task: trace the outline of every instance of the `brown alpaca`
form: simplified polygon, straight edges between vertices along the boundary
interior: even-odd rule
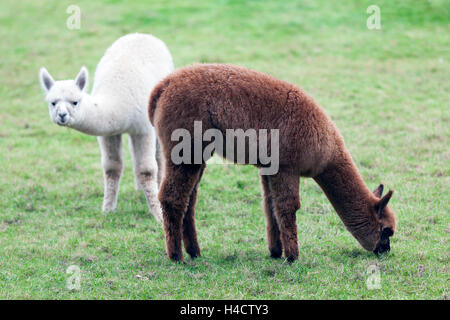
[[[268,245],[272,257],[280,258],[283,251],[289,262],[298,258],[296,211],[300,208],[299,189],[300,176],[311,177],[320,185],[347,228],[364,249],[379,253],[390,249],[389,238],[396,231],[396,218],[387,204],[394,191],[390,191],[382,198],[383,184],[373,192],[367,188],[352,159],[337,128],[318,104],[298,87],[265,74],[232,65],[205,64],[185,67],[174,72],[159,83],[152,92],[149,104],[149,115],[159,137],[165,159],[165,174],[159,195],[163,214],[167,251],[170,259],[182,261],[181,238],[188,254],[192,257],[200,256],[194,219],[195,202],[199,183],[206,164],[174,164],[171,160],[171,150],[179,142],[171,140],[171,136],[175,129],[184,128],[193,134],[194,121],[202,121],[202,131],[212,128],[220,130],[225,138],[225,129],[279,129],[279,171],[273,175],[260,175],[263,193],[263,205],[267,222]]]

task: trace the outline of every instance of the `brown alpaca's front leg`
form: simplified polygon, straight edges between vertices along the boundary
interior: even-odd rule
[[[166,171],[159,195],[159,199],[161,203],[165,234],[167,254],[171,260],[178,261],[182,261],[183,259],[181,242],[182,240],[183,217],[188,207],[189,199],[199,174],[201,167],[200,165],[173,165],[170,160],[165,163]]]
[[[281,258],[282,254],[282,245],[280,237],[280,232],[278,224],[275,215],[273,207],[273,199],[272,194],[270,190],[268,176],[260,175],[263,194],[263,207],[266,218],[266,224],[267,238],[269,251],[272,258]]]
[[[201,167],[198,177],[197,181],[191,193],[188,207],[183,219],[183,238],[184,246],[186,251],[192,258],[200,257],[200,250],[197,239],[197,234],[195,224],[195,208],[197,196],[197,193],[201,178],[206,164]]]
[[[281,232],[281,240],[285,256],[288,262],[292,262],[298,259],[299,254],[297,236],[296,211],[300,208],[299,189],[299,176],[291,173],[279,171],[279,173],[273,176],[268,176],[269,185],[273,198],[274,209],[279,227]]]

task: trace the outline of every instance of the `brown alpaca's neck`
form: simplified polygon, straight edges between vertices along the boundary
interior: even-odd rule
[[[376,233],[377,223],[375,218],[369,209],[371,205],[374,205],[374,196],[365,184],[352,159],[348,151],[343,146],[341,151],[322,173],[313,178],[323,190],[329,200],[340,217],[346,227],[365,249],[369,250],[373,250],[372,246],[377,240],[374,238]]]

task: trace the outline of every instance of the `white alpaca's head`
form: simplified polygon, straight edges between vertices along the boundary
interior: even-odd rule
[[[55,81],[49,73],[43,66],[40,70],[39,77],[41,86],[46,95],[45,99],[48,103],[50,117],[53,122],[61,126],[73,127],[76,128],[79,122],[82,121],[83,107],[83,101],[88,95],[86,92],[88,85],[88,70],[83,66],[80,71],[75,80],[67,80]],[[86,105],[88,103],[84,101]]]

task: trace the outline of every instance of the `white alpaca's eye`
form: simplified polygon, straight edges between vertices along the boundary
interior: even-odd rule
[[[72,104],[75,106],[77,106],[78,102],[77,101],[73,101]]]
[[[52,106],[56,106],[56,102],[52,102],[52,104],[51,102]]]

